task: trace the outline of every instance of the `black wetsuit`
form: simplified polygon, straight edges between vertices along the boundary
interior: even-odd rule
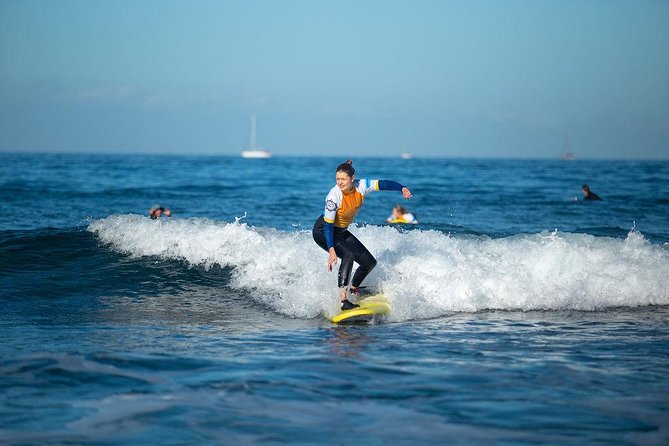
[[[604,201],[598,195],[590,191],[589,190],[587,194],[584,198],[584,200],[591,201]]]
[[[361,242],[351,233],[346,229],[334,227],[334,246],[336,254],[341,260],[341,264],[339,269],[338,284],[340,288],[348,286],[349,280],[353,287],[358,287],[376,265],[376,260]],[[322,215],[316,220],[312,232],[314,241],[323,249],[327,252],[329,252],[324,232],[325,219]],[[359,264],[351,282],[350,279],[351,273],[354,261]]]

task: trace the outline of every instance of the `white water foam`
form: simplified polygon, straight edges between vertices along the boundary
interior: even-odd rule
[[[395,321],[433,318],[456,312],[473,312],[485,310],[598,310],[613,307],[634,307],[650,305],[669,305],[669,250],[664,246],[653,245],[633,229],[624,240],[583,234],[559,233],[523,234],[501,239],[449,235],[436,231],[417,230],[401,232],[392,227],[365,226],[351,229],[377,259],[379,264],[365,282],[385,290],[393,309],[390,319]],[[334,314],[337,310],[336,272],[328,273],[326,269],[327,254],[313,242],[310,231],[286,232],[270,228],[257,228],[240,222],[228,223],[196,218],[153,220],[137,215],[115,215],[91,223],[87,228],[113,249],[132,256],[156,256],[167,259],[177,259],[193,265],[231,267],[233,272],[231,287],[250,291],[252,296],[280,313],[293,317],[316,317],[323,313]]]

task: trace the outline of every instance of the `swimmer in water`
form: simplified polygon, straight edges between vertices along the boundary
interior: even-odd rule
[[[396,205],[393,209],[392,214],[387,218],[387,222],[391,224],[401,223],[406,224],[418,224],[418,220],[416,219],[415,215],[409,212],[404,206],[400,205]]]
[[[587,201],[604,201],[598,195],[593,192],[591,192],[588,185],[587,184],[583,184],[582,186],[582,190],[584,197],[583,199]]]
[[[157,204],[153,206],[152,206],[149,211],[149,217],[152,219],[157,219],[163,215],[169,217],[173,216],[172,215],[170,210]]]
[[[380,190],[401,191],[406,200],[412,197],[410,190],[401,184],[390,180],[383,180],[355,179],[355,171],[352,165],[353,161],[349,160],[336,168],[336,184],[326,196],[324,213],[315,221],[312,233],[315,242],[329,254],[327,266],[329,272],[337,262],[337,258],[341,259],[338,276],[338,285],[340,290],[341,310],[348,310],[359,306],[349,301],[347,293],[358,294],[361,283],[376,265],[376,260],[361,242],[352,234],[347,229],[353,219],[360,209],[367,193]],[[352,279],[350,277],[354,261],[359,265]]]

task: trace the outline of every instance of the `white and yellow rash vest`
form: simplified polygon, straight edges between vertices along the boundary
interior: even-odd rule
[[[343,192],[335,185],[328,194],[325,201],[324,219],[326,223],[334,224],[335,227],[344,229],[349,226],[360,209],[364,200],[365,196],[368,192],[379,190],[379,180],[372,180],[360,179],[353,182],[353,189],[349,192]]]
[[[344,193],[336,186],[332,188],[326,197],[325,204],[325,209],[323,213],[324,223],[323,231],[328,249],[334,247],[334,227],[345,229],[349,226],[353,219],[360,209],[367,193],[372,191],[385,190],[400,191],[405,187],[401,184],[391,180],[375,180],[361,179],[353,181],[353,189],[349,192]]]

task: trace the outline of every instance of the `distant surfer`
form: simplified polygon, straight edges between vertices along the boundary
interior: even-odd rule
[[[587,183],[582,185],[582,190],[584,197],[583,199],[587,201],[604,201],[598,195],[591,191]]]
[[[415,215],[411,213],[403,206],[398,204],[399,205],[394,206],[392,213],[387,219],[387,222],[391,224],[418,224],[418,220],[416,219]]]
[[[152,206],[149,211],[149,217],[152,219],[157,219],[163,215],[169,217],[173,216],[172,215],[170,210],[158,204]]]
[[[316,243],[329,254],[327,267],[330,272],[338,257],[342,259],[338,275],[338,286],[340,290],[341,310],[348,310],[359,306],[350,302],[347,297],[348,292],[354,294],[358,293],[361,283],[376,265],[376,260],[361,242],[347,230],[348,227],[360,209],[367,193],[378,190],[401,191],[406,200],[412,197],[410,190],[401,184],[391,180],[383,180],[355,179],[355,171],[352,165],[353,161],[349,160],[336,168],[336,184],[326,196],[324,213],[315,222],[312,233]],[[359,265],[352,279],[350,277],[354,261]]]

